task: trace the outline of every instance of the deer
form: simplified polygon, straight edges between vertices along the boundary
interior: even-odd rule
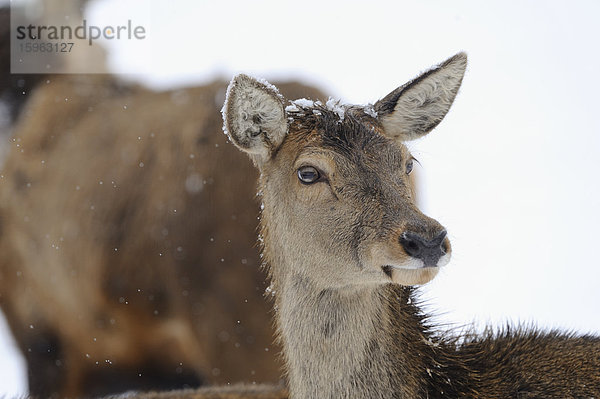
[[[27,100],[14,104],[15,118],[0,174],[0,305],[26,363],[30,395],[38,397],[93,397],[131,390],[162,390],[237,382],[276,383],[281,375],[268,303],[263,300],[266,279],[259,269],[260,259],[255,243],[259,203],[254,197],[256,173],[247,157],[228,144],[221,133],[222,121],[220,113],[228,82],[218,81],[202,86],[157,92],[104,75],[47,75],[26,83],[31,90],[19,89],[18,94]],[[281,83],[281,89],[291,97],[320,96],[320,90],[293,82]]]
[[[600,337],[514,326],[487,330],[482,334],[469,333],[455,334],[439,330],[418,304],[418,286],[431,281],[450,260],[452,251],[446,228],[417,209],[409,179],[415,161],[404,143],[427,135],[444,119],[459,90],[467,67],[467,55],[460,52],[389,93],[371,106],[347,105],[331,100],[327,102],[297,101],[287,104],[274,85],[240,73],[230,83],[223,109],[224,131],[231,142],[250,157],[259,172],[258,189],[261,196],[260,237],[263,265],[269,276],[278,339],[281,345],[290,398],[587,398],[600,397]]]

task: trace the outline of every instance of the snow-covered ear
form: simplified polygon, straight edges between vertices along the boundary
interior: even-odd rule
[[[445,116],[454,100],[463,79],[467,63],[467,55],[461,52],[429,70],[413,80],[398,88],[376,103],[374,108],[387,136],[397,138],[403,141],[412,140],[423,136],[437,126]]]
[[[260,163],[268,160],[284,139],[288,129],[282,97],[274,86],[265,81],[261,81],[243,74],[234,77],[229,85],[225,102],[222,111],[224,123],[224,130],[234,144],[243,151],[248,153],[254,161]]]

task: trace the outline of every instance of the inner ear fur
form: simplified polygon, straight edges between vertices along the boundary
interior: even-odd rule
[[[446,115],[455,98],[463,79],[467,64],[467,55],[461,52],[429,70],[411,81],[393,91],[374,105],[379,121],[383,127],[386,135],[404,141],[412,140],[423,136],[437,126]]]
[[[224,131],[235,145],[258,161],[267,160],[283,141],[288,129],[282,97],[274,86],[265,81],[260,80],[241,74],[234,77],[229,85],[225,102],[222,110],[224,122]]]

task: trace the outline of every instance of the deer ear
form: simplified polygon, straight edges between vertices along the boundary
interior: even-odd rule
[[[246,75],[241,74],[234,77],[229,85],[225,102],[222,111],[224,123],[224,130],[234,144],[243,151],[248,153],[256,161],[263,162],[269,159],[271,155],[281,144],[288,130],[282,98],[277,89],[265,81],[260,81]]]
[[[459,53],[444,62],[434,67],[413,80],[398,88],[376,103],[374,107],[386,135],[390,137],[398,138],[403,141],[412,140],[423,136],[437,126],[445,116],[454,100],[463,79],[467,63],[467,57],[465,53]]]

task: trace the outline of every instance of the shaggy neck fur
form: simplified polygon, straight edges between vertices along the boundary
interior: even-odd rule
[[[292,272],[282,273],[275,271],[272,275],[277,291],[276,295],[277,323],[287,368],[291,398],[428,398],[433,391],[438,394],[454,392],[455,387],[466,393],[462,379],[462,370],[447,366],[455,362],[447,356],[449,346],[438,341],[429,330],[413,298],[413,289],[393,285],[377,286],[359,286],[336,289],[320,289],[309,279]],[[455,380],[450,382],[449,374]]]
[[[290,275],[280,287],[280,297],[278,311],[278,324],[280,329],[289,375],[291,393],[293,398],[371,398],[376,391],[382,397],[392,397],[392,383],[388,372],[393,366],[388,352],[377,332],[384,331],[389,323],[389,318],[382,306],[384,302],[380,292],[373,287],[356,287],[334,290],[318,290],[309,280],[296,275]]]

